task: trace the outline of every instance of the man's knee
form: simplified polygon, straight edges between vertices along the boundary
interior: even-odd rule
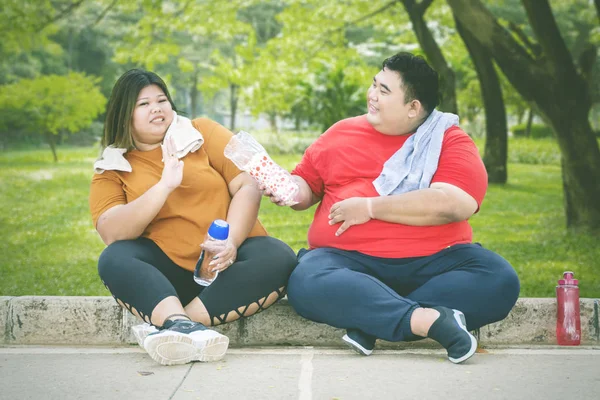
[[[493,305],[490,315],[490,321],[485,324],[502,320],[506,318],[518,300],[520,289],[520,281],[514,269],[509,262],[498,255],[494,260],[494,264],[493,269],[494,273],[493,280],[493,290],[490,291],[490,295],[493,297]]]
[[[322,302],[322,296],[329,292],[325,287],[327,284],[327,279],[323,279],[323,268],[315,262],[307,262],[302,259],[292,273],[288,281],[287,294],[290,305],[301,315],[308,318],[308,314],[312,314],[314,306]]]
[[[520,282],[515,270],[506,260],[499,271],[498,278],[499,292],[503,298],[505,306],[503,319],[507,316],[515,304],[519,296],[520,290]]]
[[[292,272],[288,281],[288,297],[291,304],[297,298],[304,296],[306,291],[310,289],[311,287],[310,281],[314,279],[314,274],[312,271],[312,266],[306,263],[299,263],[296,267]]]
[[[520,290],[520,282],[515,270],[509,262],[496,253],[490,252],[491,253],[487,261],[488,265],[490,265],[494,275],[493,279],[501,292],[506,294],[509,297],[514,297],[515,302]]]

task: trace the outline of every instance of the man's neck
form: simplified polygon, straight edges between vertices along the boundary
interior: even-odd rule
[[[385,127],[373,127],[378,131],[386,135],[395,136],[401,136],[413,134],[418,128],[420,126],[425,122],[427,116],[424,116],[408,126],[400,128],[388,129],[383,128]]]

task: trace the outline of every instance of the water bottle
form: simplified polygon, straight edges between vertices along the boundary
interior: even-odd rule
[[[229,233],[229,225],[225,220],[218,219],[212,222],[209,228],[203,243],[204,247],[197,262],[194,273],[194,279],[199,285],[208,286],[218,277],[218,271],[214,272],[211,271],[214,265],[209,265],[217,253],[224,249]]]
[[[557,301],[557,320],[556,331],[557,341],[559,345],[574,346],[580,344],[581,335],[580,318],[580,310],[579,295],[578,280],[574,278],[574,273],[570,271],[566,271],[563,275],[563,279],[560,279],[556,287]]]

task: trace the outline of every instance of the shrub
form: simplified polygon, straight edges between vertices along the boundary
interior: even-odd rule
[[[278,134],[264,131],[256,131],[251,134],[265,149],[270,154],[294,154],[301,155],[316,139],[321,133],[317,131],[311,132],[306,131],[300,132],[296,131],[290,132],[283,131]]]
[[[532,124],[530,131],[530,137],[535,139],[540,138],[545,138],[554,137],[554,133],[552,128],[545,125],[537,124]],[[512,132],[515,137],[526,137],[526,132],[527,124],[519,124],[512,127]]]
[[[67,145],[74,146],[92,146],[97,144],[101,139],[103,135],[103,131],[104,127],[103,123],[99,121],[94,121],[90,126],[81,130],[77,134],[71,135],[67,135],[64,138],[62,143]]]

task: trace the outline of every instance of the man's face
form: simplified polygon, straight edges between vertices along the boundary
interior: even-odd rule
[[[402,85],[402,81],[398,72],[383,68],[373,79],[373,82],[367,92],[367,105],[368,107],[367,120],[376,130],[384,134],[391,135],[400,135],[410,133],[414,123],[414,118],[418,114],[414,108],[414,102],[405,103],[405,95]]]

